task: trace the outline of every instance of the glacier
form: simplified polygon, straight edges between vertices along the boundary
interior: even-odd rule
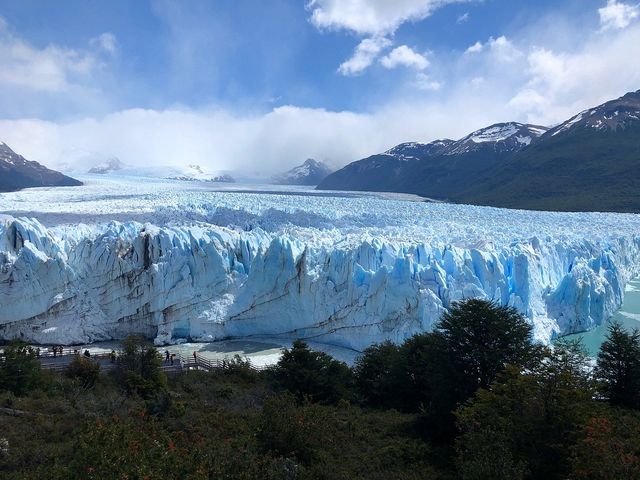
[[[360,351],[373,343],[388,340],[399,342],[418,332],[429,331],[452,302],[477,296],[515,307],[530,320],[537,340],[546,344],[556,336],[592,329],[607,320],[622,304],[627,283],[640,274],[640,217],[628,214],[534,212],[423,202],[410,198],[379,194],[313,192],[300,188],[264,192],[255,187],[234,185],[214,190],[210,185],[139,179],[86,177],[84,187],[32,189],[0,195],[0,339],[20,338],[35,343],[75,344],[122,338],[139,332],[163,345],[187,338],[199,341],[257,337],[298,338]]]

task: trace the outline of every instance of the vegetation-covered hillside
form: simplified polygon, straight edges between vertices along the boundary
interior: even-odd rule
[[[552,350],[533,344],[528,322],[513,309],[471,299],[455,306],[442,318],[435,332],[413,336],[401,345],[386,343],[368,348],[352,368],[296,341],[274,368],[260,372],[238,357],[213,372],[193,371],[166,378],[159,368],[162,361],[153,347],[133,338],[126,341],[113,371],[101,374],[92,359],[77,357],[63,374],[42,373],[36,351],[18,342],[5,347],[0,364],[0,478],[7,479],[425,479],[640,479],[640,336],[613,324],[594,370],[580,344],[561,342]]]

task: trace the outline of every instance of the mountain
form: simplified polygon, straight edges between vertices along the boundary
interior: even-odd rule
[[[126,166],[116,157],[111,157],[104,162],[97,165],[89,169],[87,173],[92,174],[106,174],[117,171],[123,170]]]
[[[8,146],[4,143],[0,142],[0,192],[13,191],[31,187],[58,186],[81,186],[82,182],[45,167],[37,162],[28,160],[16,153]]]
[[[419,143],[407,143],[401,144],[385,152],[353,163],[330,175],[318,185],[317,189],[332,190],[388,191],[419,194],[426,197],[442,199],[450,199],[451,192],[467,189],[475,182],[478,174],[495,168],[510,155],[536,143],[542,134],[548,131],[546,127],[512,122],[492,125],[474,132],[458,141],[446,139],[425,144]]]
[[[284,173],[272,177],[272,183],[283,185],[317,185],[323,181],[326,177],[332,173],[332,169],[328,167],[325,163],[311,159],[307,159],[304,163]]]
[[[462,195],[463,201],[476,204],[513,208],[545,210],[640,212],[640,90],[594,108],[586,110],[550,130],[535,144],[506,161],[498,173],[488,174]]]
[[[165,178],[170,179],[188,181],[201,181],[212,182],[235,183],[235,179],[227,173],[221,172],[211,172],[207,171],[199,165],[195,164],[190,164],[183,168],[171,167],[169,172],[165,176]]]
[[[408,143],[399,145],[386,152],[350,164],[326,178],[317,189],[381,191],[411,193],[446,201],[501,207],[539,210],[640,212],[640,90],[582,112],[552,128],[515,123],[497,124],[475,132],[457,141],[441,140],[427,144]]]
[[[170,166],[133,166],[123,163],[116,157],[111,157],[90,168],[87,173],[92,174],[129,176],[178,180],[187,181],[221,182],[230,183],[235,183],[234,177],[225,172],[215,172],[209,171],[197,164],[190,164],[182,167]]]

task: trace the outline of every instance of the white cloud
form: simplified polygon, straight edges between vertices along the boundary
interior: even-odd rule
[[[627,27],[640,16],[640,4],[628,4],[620,2],[616,0],[608,0],[607,5],[599,9],[600,22],[602,30],[617,29],[622,29]]]
[[[391,45],[391,41],[384,37],[375,37],[362,40],[356,49],[352,57],[340,65],[338,69],[339,73],[346,76],[351,76],[360,74],[370,66],[384,49]]]
[[[4,20],[0,18],[0,85],[24,88],[36,91],[47,92],[57,92],[70,91],[80,83],[90,78],[91,74],[100,67],[100,63],[92,52],[72,49],[51,44],[43,48],[37,48],[10,33]],[[102,39],[108,44],[109,38]]]
[[[392,34],[403,22],[421,20],[429,16],[436,10],[448,4],[464,2],[470,0],[310,0],[306,7],[311,11],[311,22],[319,29],[344,29],[363,35],[385,35]]]
[[[483,44],[479,41],[476,42],[476,43],[467,48],[466,53],[470,54],[474,53],[478,53],[482,51],[483,49]]]
[[[116,53],[118,48],[118,43],[115,35],[109,32],[106,32],[90,40],[90,44],[95,47],[100,49],[112,55]]]
[[[320,159],[338,167],[357,159],[383,151],[403,141],[412,140],[424,141],[445,136],[461,136],[494,119],[488,103],[483,97],[458,105],[458,99],[444,101],[434,95],[429,101],[400,102],[386,105],[368,113],[340,112],[290,106],[279,107],[263,114],[243,115],[225,109],[195,110],[179,109],[161,110],[131,109],[113,113],[104,117],[93,117],[65,122],[33,120],[0,120],[0,139],[26,157],[56,168],[88,170],[87,160],[115,156],[130,165],[182,165],[196,163],[214,170],[230,170],[251,176],[261,174],[265,176],[288,169],[310,157]],[[463,108],[471,110],[462,118],[453,118],[452,114]]]
[[[485,51],[489,52],[496,60],[506,62],[511,62],[523,56],[522,52],[515,46],[511,40],[504,36],[497,37],[499,38],[490,37],[486,44],[483,44],[479,41],[467,48],[465,54],[476,54]]]
[[[460,15],[457,19],[457,24],[462,24],[467,22],[470,18],[470,14],[467,12],[463,13],[465,14]]]
[[[572,52],[555,51],[547,48],[533,48],[526,58],[528,67],[526,71],[524,84],[513,97],[509,105],[539,122],[556,123],[582,110],[611,99],[621,94],[640,89],[640,69],[630,65],[630,59],[640,58],[640,27],[612,32],[605,43],[598,35],[588,40],[580,50]]]
[[[227,169],[268,174],[287,169],[309,157],[328,161],[336,167],[383,150],[403,141],[429,141],[442,137],[459,138],[473,130],[495,122],[514,120],[548,125],[565,120],[579,111],[640,88],[640,70],[635,59],[640,58],[640,24],[636,22],[623,29],[588,31],[581,25],[567,19],[558,23],[556,40],[548,40],[554,34],[545,22],[531,23],[529,32],[519,32],[477,43],[475,54],[439,55],[433,57],[427,70],[411,72],[414,77],[409,85],[400,85],[361,112],[335,111],[287,106],[260,113],[240,113],[233,108],[186,109],[172,108],[153,110],[127,109],[104,116],[95,115],[75,121],[0,120],[0,139],[28,157],[55,167],[67,162],[81,162],[91,155],[116,156],[131,165],[198,163],[213,169]],[[358,59],[345,62],[344,73],[361,72],[391,49],[391,41],[384,36],[363,40]],[[62,79],[71,84],[76,76],[68,73]],[[574,42],[556,41],[571,37]],[[5,43],[0,33],[0,45]]]
[[[386,69],[392,69],[401,66],[410,67],[419,70],[424,70],[429,66],[429,62],[426,57],[416,52],[405,44],[394,49],[387,55],[381,58],[380,62]]]
[[[421,72],[417,74],[416,79],[414,83],[416,87],[420,90],[427,91],[437,91],[442,88],[442,84],[439,82],[434,80],[428,75]]]

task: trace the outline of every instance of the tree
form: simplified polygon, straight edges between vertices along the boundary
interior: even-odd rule
[[[609,326],[607,337],[601,346],[597,361],[596,376],[600,384],[602,392],[611,404],[625,407],[640,408],[640,333],[637,329],[630,333],[625,330],[620,323],[616,322]]]
[[[609,409],[606,413],[590,418],[584,427],[577,443],[573,448],[571,480],[640,480],[640,444],[638,440],[640,436],[640,415],[636,412],[624,409]]]
[[[325,353],[312,351],[304,341],[296,340],[293,344],[291,349],[286,349],[274,370],[276,382],[283,388],[290,391],[300,400],[309,397],[314,401],[331,404],[343,399],[352,399],[353,378],[351,370],[345,363],[335,360]]]
[[[353,368],[356,389],[359,397],[363,402],[371,406],[386,408],[397,408],[401,400],[398,390],[401,382],[398,370],[400,348],[389,340],[380,344],[373,345],[364,350],[361,356],[357,358]]]
[[[79,381],[83,388],[92,388],[98,380],[100,372],[100,364],[83,356],[78,356],[72,360],[65,370],[65,376]]]
[[[489,389],[480,389],[473,398],[456,412],[461,436],[456,440],[457,464],[463,480],[539,478],[543,479],[565,479],[571,470],[570,457],[571,447],[578,439],[583,425],[589,416],[598,412],[598,405],[593,399],[593,390],[589,378],[589,359],[581,344],[574,342],[561,342],[530,370],[510,366],[498,376]]]
[[[471,299],[453,304],[448,312],[443,315],[432,334],[428,334],[418,341],[419,337],[407,342],[406,348],[410,360],[407,365],[409,376],[413,378],[424,401],[424,416],[425,428],[431,435],[449,437],[455,434],[455,419],[452,413],[480,388],[487,389],[508,364],[518,367],[532,367],[540,357],[542,349],[533,343],[531,327],[523,316],[514,308],[479,299]]]
[[[471,393],[478,388],[487,388],[507,364],[516,365],[526,365],[537,359],[540,352],[540,348],[533,344],[531,327],[523,316],[514,307],[502,306],[495,303],[477,299],[472,299],[453,304],[450,310],[443,315],[437,327],[437,334],[442,337],[443,344],[455,366],[460,378],[466,385],[467,390]]]
[[[166,389],[167,380],[165,375],[161,368],[162,362],[161,358],[156,348],[149,344],[142,338],[138,336],[130,336],[122,342],[122,349],[118,358],[117,367],[115,373],[116,377],[128,393],[133,394],[138,394],[145,398],[149,398]]]
[[[41,365],[33,348],[22,342],[16,341],[11,343],[4,349],[4,353],[0,358],[0,388],[8,390],[12,392],[16,395],[24,395],[41,384],[42,380]]]

